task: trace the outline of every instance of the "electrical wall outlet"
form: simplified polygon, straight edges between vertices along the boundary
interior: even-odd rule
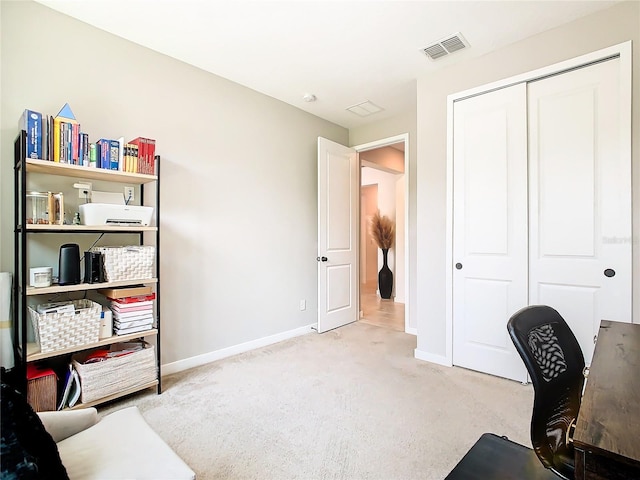
[[[134,187],[130,187],[126,186],[124,188],[124,193],[125,203],[129,203],[135,199],[134,192]]]
[[[78,189],[78,198],[85,199],[86,199],[91,196],[90,195],[92,190],[92,183],[88,182],[84,182],[80,183],[74,183],[73,186],[74,188]]]

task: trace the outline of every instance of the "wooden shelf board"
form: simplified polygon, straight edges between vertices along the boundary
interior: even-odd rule
[[[65,176],[69,177],[125,183],[142,184],[156,181],[158,176],[136,173],[132,173],[75,165],[36,159],[26,159],[26,168],[28,173],[42,173],[52,175]]]
[[[71,410],[86,408],[94,406],[108,402],[131,394],[140,391],[153,387],[157,386],[159,383],[158,379],[136,387],[130,388],[109,396],[90,402],[77,404],[72,407]]]
[[[74,285],[68,285],[62,286],[58,285],[54,285],[47,287],[27,287],[25,295],[30,296],[55,293],[62,293],[76,291],[93,290],[107,288],[130,286],[142,284],[149,284],[158,282],[157,278],[151,278],[149,279],[136,279],[112,282],[94,283],[82,283]]]
[[[124,342],[143,337],[154,336],[158,334],[158,330],[154,328],[149,330],[123,335],[116,335],[98,341],[93,343],[67,348],[68,349],[58,350],[53,352],[41,353],[37,344],[35,343],[27,343],[27,356],[26,361],[31,362],[73,353],[102,346],[110,345],[115,343]]]
[[[116,225],[50,225],[28,224],[26,230],[29,231],[44,233],[49,232],[57,232],[90,233],[103,232],[107,233],[112,232],[127,232],[136,233],[148,231],[157,231],[157,227],[153,226],[138,226]]]

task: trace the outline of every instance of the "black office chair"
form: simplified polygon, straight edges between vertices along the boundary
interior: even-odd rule
[[[579,411],[584,382],[584,357],[578,342],[570,328],[560,314],[549,306],[537,305],[524,308],[514,314],[507,324],[508,331],[516,348],[524,362],[534,387],[534,403],[531,424],[531,439],[534,450],[543,464],[562,478],[569,479],[574,478],[574,450],[569,438]]]
[[[534,389],[534,403],[531,424],[531,438],[533,450],[492,434],[484,434],[446,478],[450,480],[467,479],[547,479],[560,477],[569,480],[574,478],[574,457],[573,446],[570,440],[570,433],[578,414],[584,381],[584,358],[578,342],[562,316],[551,307],[540,305],[524,307],[514,314],[507,323],[507,330],[531,377]],[[536,456],[539,461],[532,462]]]

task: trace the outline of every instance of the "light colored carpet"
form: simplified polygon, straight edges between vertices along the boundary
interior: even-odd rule
[[[459,368],[445,368],[413,358],[416,341],[414,336],[362,323],[355,323],[321,335],[313,333],[163,378],[163,394],[157,395],[150,390],[101,409],[103,414],[133,404],[138,405],[147,421],[191,467],[200,479],[443,479],[483,432],[493,432],[529,446],[529,426],[533,397],[533,387]]]

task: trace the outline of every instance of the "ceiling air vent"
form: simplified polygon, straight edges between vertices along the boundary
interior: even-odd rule
[[[468,47],[468,44],[459,32],[446,37],[433,44],[423,48],[423,52],[431,59],[434,60]]]
[[[379,112],[383,110],[382,108],[367,100],[367,101],[348,107],[346,110],[350,111],[362,117],[368,116],[375,113]]]

